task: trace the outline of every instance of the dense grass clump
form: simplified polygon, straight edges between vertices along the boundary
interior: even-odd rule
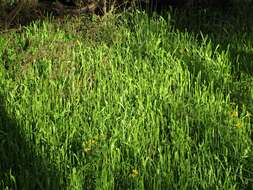
[[[172,14],[163,17],[155,15],[151,17],[142,12],[126,13],[118,17],[105,16],[102,20],[95,17],[91,20],[82,18],[70,19],[69,22],[47,21],[36,22],[24,28],[19,32],[12,32],[0,35],[0,184],[0,188],[12,189],[249,189],[253,187],[252,115],[252,73],[243,72],[238,65],[242,64],[247,68],[251,67],[252,60],[239,58],[235,59],[232,53],[239,45],[252,56],[252,33],[244,32],[243,38],[230,33],[235,45],[232,41],[227,43],[215,41],[212,34],[198,33],[188,30],[181,30]]]

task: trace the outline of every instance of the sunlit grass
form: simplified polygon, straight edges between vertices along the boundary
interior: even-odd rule
[[[24,28],[23,32],[0,35],[0,99],[1,103],[0,154],[1,163],[0,188],[35,189],[244,189],[252,188],[252,113],[252,76],[243,72],[241,78],[236,80],[234,67],[230,49],[233,43],[222,48],[206,34],[178,30],[173,24],[173,18],[156,16],[150,18],[144,12],[127,13],[117,18],[108,16],[101,20],[95,17],[86,25],[78,18],[62,25],[54,21],[38,22]],[[251,34],[245,34],[243,44],[246,51],[252,52],[250,45]],[[240,43],[240,37],[231,34],[231,38]]]

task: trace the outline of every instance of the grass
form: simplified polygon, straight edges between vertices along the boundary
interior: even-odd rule
[[[0,39],[0,161],[0,189],[253,189],[253,174],[252,123],[253,105],[252,72],[253,37],[247,24],[238,32],[238,25],[245,16],[231,15],[228,20],[210,20],[211,13],[202,13],[201,22],[197,23],[185,13],[171,12],[164,16],[154,15],[150,17],[145,12],[123,13],[118,16],[69,18],[63,21],[50,19],[31,23],[20,31],[1,34]],[[184,28],[187,18],[189,26]]]

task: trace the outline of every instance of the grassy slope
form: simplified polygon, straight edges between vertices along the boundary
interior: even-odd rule
[[[118,18],[112,17],[91,20],[84,18],[71,19],[65,22],[47,21],[34,23],[17,33],[1,34],[0,39],[0,164],[0,188],[37,189],[157,189],[242,189],[252,188],[253,171],[252,128],[252,75],[250,71],[253,51],[252,42],[252,34],[246,29],[237,34],[237,25],[229,28],[232,22],[224,23],[221,19],[213,23],[208,23],[209,17],[201,17],[204,29],[201,36],[198,32],[199,23],[191,23],[186,32],[182,27],[186,22],[187,15],[149,18],[146,14],[138,12],[133,14],[129,13]],[[244,52],[242,56],[235,56],[235,52]],[[216,31],[215,24],[222,31]]]

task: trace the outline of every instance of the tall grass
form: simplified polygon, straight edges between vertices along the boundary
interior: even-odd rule
[[[1,97],[0,126],[0,187],[7,189],[248,189],[252,188],[253,167],[252,163],[252,99],[251,86],[243,92],[248,102],[240,101],[242,105],[232,99],[238,91],[235,85],[234,72],[229,47],[221,48],[207,35],[177,30],[173,24],[171,16],[164,17],[158,16],[148,17],[144,12],[127,13],[117,19],[109,16],[102,18],[105,20],[93,19],[86,28],[79,19],[61,24],[48,21],[34,23],[24,28],[22,32],[0,35],[0,91]],[[251,53],[250,34],[246,34],[245,41],[240,43]],[[250,81],[252,75],[242,75]],[[245,85],[241,81],[237,81],[237,85]]]

